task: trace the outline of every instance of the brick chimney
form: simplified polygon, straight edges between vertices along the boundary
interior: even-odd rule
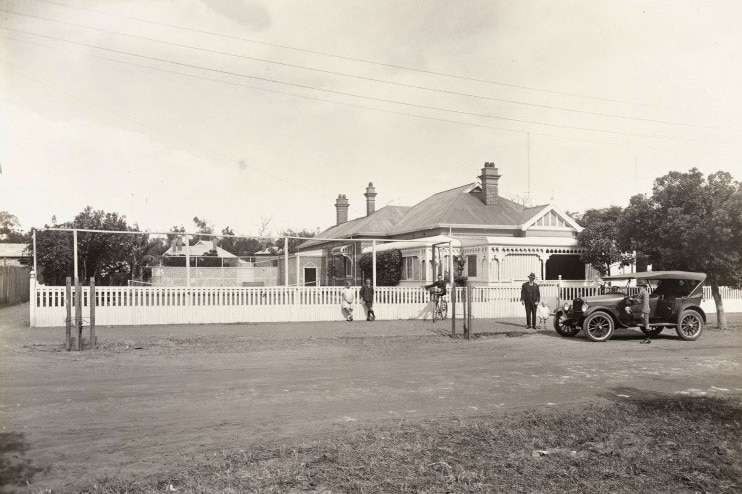
[[[498,190],[498,184],[500,176],[498,170],[495,166],[494,162],[485,162],[480,177],[484,201],[485,205],[493,205],[497,203],[499,195]]]
[[[348,221],[348,216],[349,202],[345,195],[346,194],[339,194],[335,204],[336,210],[336,224],[339,225]]]
[[[375,212],[375,197],[377,194],[374,187],[372,182],[369,182],[369,184],[364,195],[366,198],[366,204],[367,216]]]

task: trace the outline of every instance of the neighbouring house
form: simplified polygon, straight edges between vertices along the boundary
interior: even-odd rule
[[[0,265],[18,266],[22,265],[27,266],[31,264],[33,260],[33,253],[28,249],[28,245],[24,243],[0,243]]]
[[[371,182],[366,189],[366,216],[348,220],[349,199],[341,193],[336,200],[336,224],[300,245],[296,256],[289,261],[289,284],[306,284],[311,279],[313,284],[339,285],[350,279],[355,285],[371,273],[361,273],[358,261],[363,253],[400,249],[403,259],[401,285],[417,285],[431,282],[438,273],[450,280],[450,266],[455,266],[454,276],[461,274],[477,285],[489,285],[524,280],[533,271],[539,279],[587,280],[593,276],[592,269],[580,260],[581,251],[576,236],[582,229],[576,221],[553,204],[527,207],[501,196],[499,192],[500,173],[494,163],[487,162],[481,170],[479,181],[436,193],[411,207],[388,206],[375,210],[376,189]],[[365,241],[360,243],[349,239]]]
[[[212,241],[199,240],[193,245],[185,246],[181,237],[176,237],[167,251],[160,257],[158,265],[152,268],[152,286],[273,286],[278,284],[278,270],[274,263],[244,261],[237,256],[218,246],[218,241],[215,237]]]

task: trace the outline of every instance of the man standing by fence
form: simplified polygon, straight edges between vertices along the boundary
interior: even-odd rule
[[[366,310],[367,321],[371,321],[375,320],[375,314],[373,309],[374,293],[374,289],[371,284],[371,280],[366,278],[365,283],[360,290],[360,296],[365,306]]]
[[[536,328],[536,315],[537,307],[540,301],[540,294],[539,285],[535,283],[535,273],[530,273],[528,282],[523,283],[521,290],[521,301],[525,308],[527,323],[527,328]]]

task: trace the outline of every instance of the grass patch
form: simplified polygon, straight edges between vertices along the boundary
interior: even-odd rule
[[[270,446],[194,458],[190,466],[178,472],[142,480],[105,478],[81,492],[100,494],[145,494],[165,492],[231,493],[246,492],[273,493],[398,493],[421,492],[430,493],[555,492],[588,493],[604,492],[621,493],[650,492],[654,493],[739,492],[742,487],[742,404],[738,401],[704,397],[649,397],[606,405],[593,405],[574,410],[550,409],[463,419],[439,419],[420,422],[391,422],[292,447]]]

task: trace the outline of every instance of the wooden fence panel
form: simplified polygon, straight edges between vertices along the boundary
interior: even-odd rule
[[[0,266],[0,306],[11,305],[28,302],[30,297],[30,287],[29,283],[30,269],[24,266]]]

